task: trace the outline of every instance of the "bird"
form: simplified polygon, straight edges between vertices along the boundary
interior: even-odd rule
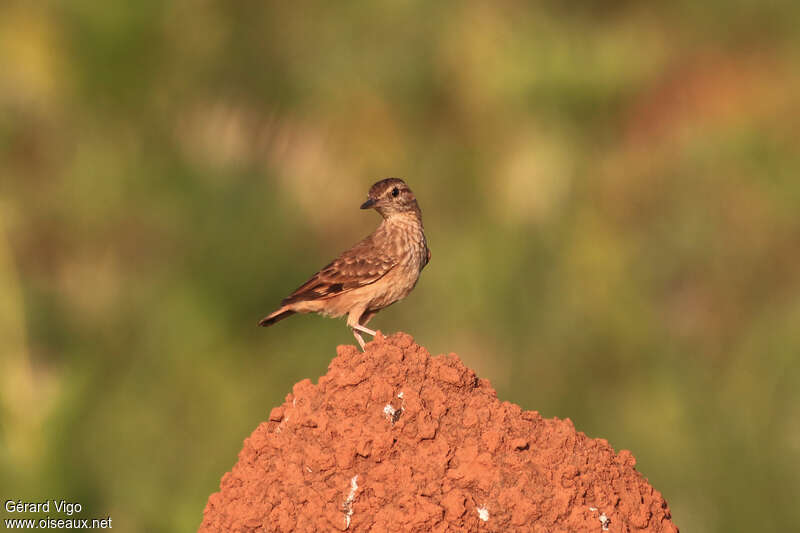
[[[379,311],[406,297],[414,288],[424,267],[430,262],[431,255],[424,232],[421,211],[414,194],[404,181],[398,178],[388,178],[376,182],[370,188],[361,209],[375,209],[382,217],[381,223],[372,233],[330,262],[283,300],[279,308],[259,321],[260,326],[269,326],[297,313],[315,313],[335,318],[347,315],[347,323],[363,352],[365,345],[361,332],[375,337],[376,332],[366,327],[369,320]]]

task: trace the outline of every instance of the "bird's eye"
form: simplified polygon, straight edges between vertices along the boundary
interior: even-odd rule
[[[399,189],[396,187],[394,187],[391,192],[391,193],[393,197],[397,197],[399,194]]]

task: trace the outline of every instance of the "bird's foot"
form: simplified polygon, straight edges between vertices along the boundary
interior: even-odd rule
[[[361,348],[362,352],[365,351],[365,342],[362,337],[360,333],[354,329],[352,331]]]
[[[351,326],[352,331],[362,350],[365,351],[365,342],[362,337],[360,332],[366,333],[374,337],[376,333],[375,331],[365,327],[366,326],[358,325]]]

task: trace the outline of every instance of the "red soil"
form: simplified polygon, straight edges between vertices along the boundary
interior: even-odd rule
[[[315,386],[307,379],[296,384],[283,405],[272,410],[270,416],[246,439],[237,464],[221,480],[221,491],[209,497],[200,531],[318,531],[347,530],[355,532],[476,531],[677,532],[664,499],[634,468],[635,459],[626,449],[616,455],[607,441],[576,432],[570,420],[544,419],[536,412],[499,400],[487,380],[480,379],[454,355],[432,357],[408,335],[400,333],[387,338],[379,334],[363,354],[353,346],[340,346],[327,374]]]

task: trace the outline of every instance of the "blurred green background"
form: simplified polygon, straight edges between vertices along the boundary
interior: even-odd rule
[[[391,175],[405,178],[420,200],[433,259],[410,298],[378,315],[369,325],[387,332],[408,331],[434,354],[455,351],[506,399],[549,416],[570,417],[581,431],[635,453],[640,471],[664,494],[682,531],[793,531],[800,522],[800,65],[800,3],[756,0],[654,3],[584,1],[317,3],[188,1],[44,1],[0,3],[0,483],[2,500],[64,498],[82,503],[85,517],[110,515],[118,531],[188,531],[198,527],[207,497],[235,462],[243,440],[299,379],[322,376],[338,344],[355,342],[343,322],[302,315],[265,330],[255,323],[310,274],[376,227],[379,216],[357,209],[372,182]]]

